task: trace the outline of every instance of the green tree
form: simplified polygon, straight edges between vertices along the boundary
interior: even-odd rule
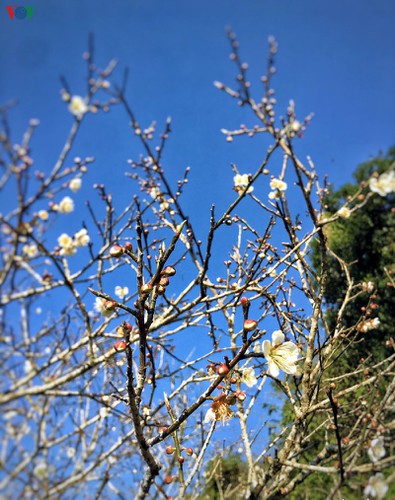
[[[346,264],[353,286],[353,307],[347,307],[342,314],[342,326],[354,340],[327,369],[321,384],[321,391],[327,391],[331,381],[335,380],[336,392],[371,375],[364,362],[369,357],[370,365],[384,360],[390,353],[386,340],[394,337],[393,313],[395,309],[394,284],[392,277],[395,271],[395,193],[384,196],[371,192],[368,179],[393,169],[395,160],[395,146],[384,156],[379,156],[359,165],[354,174],[355,182],[345,184],[338,189],[328,188],[325,197],[324,205],[326,212],[323,217],[332,218],[345,204],[352,212],[325,227],[325,232],[330,250],[328,280],[325,296],[325,320],[334,334],[340,310],[346,295],[348,282],[341,260]],[[317,413],[311,421],[306,423],[309,429],[320,429],[316,434],[315,444],[307,448],[299,460],[311,465],[331,465],[324,459],[320,460],[318,454],[323,442],[327,442],[327,448],[340,447],[340,453],[347,453],[358,445],[358,433],[374,437],[376,428],[381,425],[368,415],[374,415],[376,407],[388,391],[387,381],[383,379],[374,387],[364,386],[341,400],[336,410],[339,414],[336,430],[333,414]],[[287,498],[294,499],[325,499],[333,487],[334,477],[316,471],[303,480],[303,470],[298,478],[292,480],[300,483]],[[368,476],[360,474],[345,480],[341,487],[341,495],[349,499],[361,498]],[[321,265],[319,247],[318,242],[313,246],[312,263],[314,270],[318,272]],[[380,321],[379,327],[366,331],[353,327],[378,317]],[[355,401],[367,400],[367,418],[354,410]],[[288,401],[283,408],[283,425],[288,425],[293,416]],[[351,372],[356,369],[354,376],[342,379],[343,375]],[[367,450],[361,449],[360,456],[364,456]],[[353,210],[357,205],[361,205],[357,210]],[[332,463],[336,468],[340,463]]]
[[[205,472],[207,483],[203,493],[197,498],[200,500],[217,500],[224,498],[235,500],[240,500],[244,498],[244,494],[248,473],[248,469],[247,464],[237,455],[231,454],[226,457],[218,457],[210,461],[207,466]]]
[[[384,156],[379,156],[359,165],[354,174],[355,182],[346,184],[336,190],[330,189],[325,201],[328,215],[333,215],[347,202],[356,197],[354,204],[363,202],[363,206],[348,217],[327,226],[326,233],[330,249],[349,266],[350,277],[354,284],[370,283],[375,284],[370,299],[368,293],[363,293],[357,296],[352,307],[347,308],[343,316],[343,323],[346,327],[355,325],[360,318],[365,315],[366,319],[378,317],[380,321],[379,328],[370,330],[360,337],[358,342],[347,353],[347,359],[356,361],[371,354],[376,360],[381,358],[385,350],[385,340],[394,336],[393,312],[395,308],[392,277],[395,271],[395,197],[394,192],[384,197],[377,194],[369,195],[369,180],[375,173],[382,174],[392,168],[395,163],[395,146]],[[332,255],[330,259],[328,282],[325,297],[327,305],[326,318],[330,325],[334,324],[346,292],[347,284],[346,277],[338,260]],[[314,269],[319,269],[319,254],[317,246],[314,246],[312,260]]]

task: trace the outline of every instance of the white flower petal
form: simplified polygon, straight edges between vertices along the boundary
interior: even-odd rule
[[[272,344],[275,346],[279,345],[283,343],[285,339],[285,335],[283,334],[281,330],[277,330],[272,333]]]
[[[269,340],[264,340],[262,344],[262,350],[266,359],[269,359],[270,354],[271,350],[271,344]]]
[[[280,370],[276,363],[271,359],[269,359],[268,362],[268,372],[271,376],[276,377],[278,377]]]

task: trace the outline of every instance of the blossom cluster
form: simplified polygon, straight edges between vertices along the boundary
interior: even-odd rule
[[[276,178],[272,178],[270,182],[270,187],[272,190],[269,194],[269,199],[279,199],[287,188],[288,187],[286,182]]]
[[[53,204],[52,206],[52,210],[63,214],[67,214],[73,212],[74,208],[74,201],[69,196],[65,196],[58,204]]]
[[[73,237],[70,236],[66,233],[62,233],[58,238],[58,243],[60,247],[60,255],[65,256],[70,256],[75,254],[78,247],[82,247],[86,246],[90,242],[90,238],[87,229],[83,228],[76,233],[75,233]]]
[[[380,321],[378,317],[364,321],[359,327],[360,331],[361,331],[365,333],[371,330],[378,328],[380,325]]]
[[[246,188],[250,182],[250,178],[249,174],[236,174],[234,177],[234,190],[239,194],[243,193]],[[249,186],[246,193],[250,193],[254,190],[253,186]]]

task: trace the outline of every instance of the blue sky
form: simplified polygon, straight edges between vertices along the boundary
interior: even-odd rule
[[[311,0],[166,0],[97,1],[85,0],[36,0],[33,18],[29,20],[10,20],[5,7],[9,1],[0,0],[0,103],[17,96],[20,103],[10,116],[16,142],[31,116],[42,121],[32,148],[43,169],[49,170],[59,151],[72,119],[59,97],[59,74],[65,75],[74,93],[81,94],[85,91],[85,66],[80,54],[86,49],[88,31],[95,33],[97,64],[102,67],[110,58],[117,57],[121,68],[129,65],[131,76],[127,92],[140,122],[148,125],[154,118],[160,123],[172,115],[174,134],[168,149],[167,162],[178,176],[187,164],[192,167],[189,201],[203,210],[210,206],[221,190],[226,203],[233,195],[230,162],[234,161],[242,171],[252,171],[262,159],[262,143],[245,139],[228,145],[218,129],[236,127],[241,123],[253,124],[252,116],[239,110],[233,101],[214,89],[212,82],[217,79],[233,85],[235,70],[228,58],[229,46],[224,33],[225,26],[231,25],[240,40],[242,58],[250,63],[250,75],[256,97],[260,92],[259,78],[265,66],[267,37],[274,34],[279,44],[275,85],[279,107],[284,110],[290,98],[295,99],[299,118],[313,111],[316,117],[297,150],[302,158],[308,154],[312,156],[320,173],[327,173],[337,185],[349,179],[355,166],[380,150],[386,150],[394,142],[395,118],[395,67],[393,63],[395,4],[390,0],[357,0],[322,2]],[[107,173],[119,169],[119,175],[111,178],[110,186],[123,197],[128,197],[122,172],[126,158],[136,157],[140,151],[130,134],[126,117],[121,111],[87,121],[77,146],[79,155],[94,155],[97,160],[92,182],[106,181]],[[223,193],[224,182],[229,184],[229,193]]]
[[[96,66],[103,67],[114,57],[120,62],[115,78],[119,83],[124,66],[131,68],[127,95],[141,126],[146,127],[155,119],[160,130],[167,117],[171,115],[173,133],[165,151],[164,167],[173,183],[182,176],[186,166],[191,166],[190,180],[182,201],[185,213],[191,216],[198,237],[205,241],[211,204],[216,202],[218,216],[235,197],[231,161],[236,164],[240,172],[254,172],[264,158],[267,143],[260,138],[243,138],[227,144],[220,128],[236,129],[243,122],[250,126],[255,124],[253,116],[213,86],[214,79],[233,85],[237,69],[229,59],[230,47],[223,28],[230,25],[238,36],[242,59],[248,62],[253,95],[259,99],[261,90],[259,79],[266,66],[267,36],[274,35],[279,45],[274,82],[280,114],[285,111],[290,98],[294,99],[299,120],[313,111],[316,117],[302,139],[296,142],[296,151],[303,160],[310,154],[320,175],[326,174],[337,186],[349,180],[356,165],[381,151],[386,151],[395,141],[395,67],[393,56],[395,45],[395,3],[391,0],[357,0],[322,2],[307,0],[130,0],[100,1],[84,0],[36,0],[32,19],[10,19],[6,9],[9,0],[0,0],[0,103],[17,97],[20,104],[9,113],[13,140],[19,142],[30,118],[40,118],[40,125],[31,144],[35,168],[49,172],[58,156],[73,120],[59,96],[61,74],[65,76],[74,94],[85,95],[86,64],[81,55],[87,48],[88,32],[94,33]],[[93,183],[105,183],[113,194],[115,207],[121,210],[137,191],[135,185],[124,177],[128,158],[137,159],[142,150],[129,126],[129,122],[122,109],[114,108],[110,113],[87,116],[70,157],[94,156],[96,160],[84,181],[84,189],[75,196],[76,211],[66,219],[67,232],[80,230],[84,200],[97,200]],[[236,229],[230,228],[222,231],[218,245],[230,245]],[[0,199],[0,211],[5,211],[16,199],[11,190]],[[265,198],[270,188],[261,182],[254,191]],[[214,258],[220,266],[227,257],[223,252]],[[270,168],[273,174],[279,173],[280,160]],[[296,198],[291,207],[294,212],[300,211]]]

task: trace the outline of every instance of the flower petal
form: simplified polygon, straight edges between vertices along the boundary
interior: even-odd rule
[[[264,355],[267,360],[269,360],[271,349],[272,348],[271,344],[269,340],[264,340],[262,344],[262,348]]]
[[[271,376],[276,377],[278,377],[280,370],[276,363],[273,359],[269,359],[268,362],[268,372]]]
[[[272,344],[275,346],[282,344],[284,342],[285,336],[280,329],[276,331],[274,331],[272,335]]]

